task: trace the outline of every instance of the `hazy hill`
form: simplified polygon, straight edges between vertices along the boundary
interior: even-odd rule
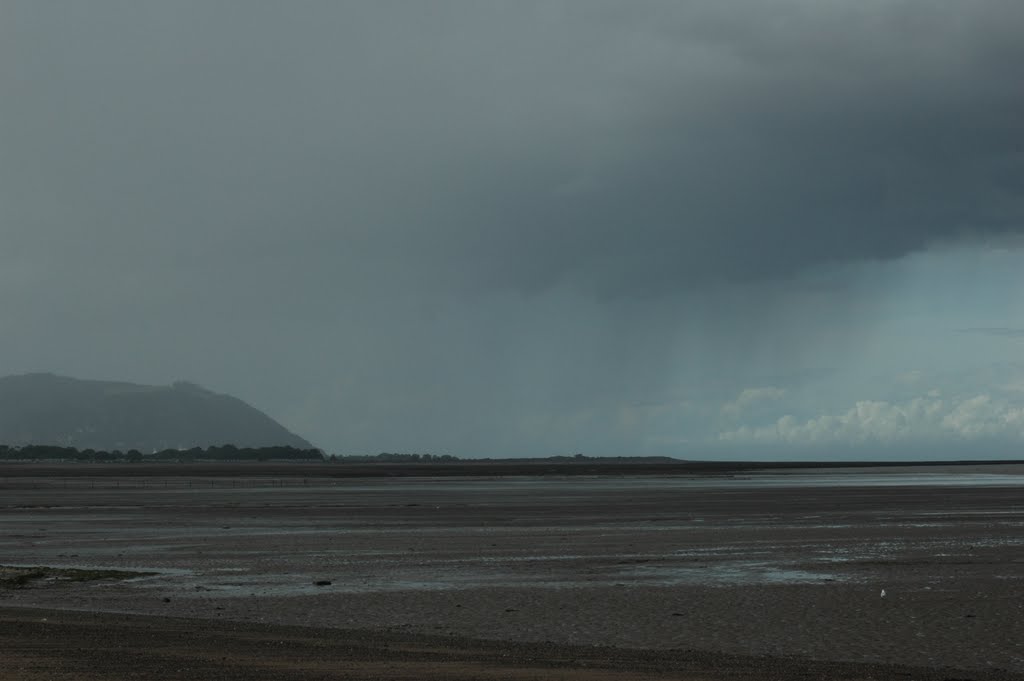
[[[80,449],[123,450],[136,449],[144,453],[171,448],[187,448],[231,444],[241,447],[254,447],[283,445],[306,449],[313,447],[262,412],[231,396],[214,393],[194,384],[181,382],[168,386],[154,386],[117,382],[82,380],[50,374],[27,374],[0,378],[0,443],[11,445],[41,444],[69,446]]]

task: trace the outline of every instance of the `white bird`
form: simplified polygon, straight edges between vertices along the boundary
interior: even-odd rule
[[[886,592],[885,589],[882,589],[881,592],[880,597],[884,598],[886,596]]]

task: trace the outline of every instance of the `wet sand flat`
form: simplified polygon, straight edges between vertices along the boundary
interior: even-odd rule
[[[304,681],[334,679],[369,681],[465,681],[487,679],[514,681],[708,681],[716,678],[737,681],[780,681],[792,679],[829,679],[837,681],[945,681],[971,679],[978,681],[1011,681],[1021,676],[997,670],[967,672],[896,665],[816,661],[794,658],[740,656],[694,650],[647,650],[486,641],[459,638],[203,620],[0,607],[0,670],[8,681],[144,679],[148,681],[246,680]]]
[[[663,476],[396,478],[342,479],[303,475],[201,476],[201,467],[190,467],[173,476],[48,475],[0,477],[0,564],[157,572],[141,578],[70,584],[43,583],[0,591],[0,608],[40,608],[190,618],[218,626],[302,626],[316,631],[371,630],[390,637],[428,636],[461,641],[486,639],[507,645],[604,646],[668,656],[694,650],[749,659],[794,659],[809,665],[829,660],[960,671],[942,678],[978,678],[1001,671],[1024,678],[1024,480],[1016,470],[812,472],[715,476]]]

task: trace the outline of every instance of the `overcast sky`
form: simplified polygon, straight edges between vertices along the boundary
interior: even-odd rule
[[[1014,0],[537,1],[73,1],[0,0],[0,375],[33,371],[162,384],[183,378],[243,398],[331,453],[430,452],[462,456],[662,454],[685,457],[979,457],[1024,455],[1024,29],[1024,3]]]

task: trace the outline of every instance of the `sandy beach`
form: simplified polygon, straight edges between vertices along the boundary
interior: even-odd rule
[[[261,678],[261,659],[289,678],[773,678],[1024,678],[1024,479],[1015,468],[738,474],[731,476],[586,476],[344,479],[250,468],[236,477],[206,476],[200,465],[162,475],[60,474],[0,476],[0,565],[153,572],[141,577],[73,582],[44,578],[0,591],[0,627],[7,652],[3,678],[89,678],[65,670],[71,640],[83,651],[102,650],[100,632],[122,627],[121,646],[159,666],[144,641],[179,636],[180,651],[193,650],[190,635],[213,647],[195,659],[237,670],[131,677],[113,668],[97,678]],[[253,636],[279,637],[327,651],[315,666],[288,662],[291,648],[247,647]],[[371,639],[382,665],[411,658],[407,667],[345,669],[346,650]],[[473,657],[486,668],[432,667],[429,659],[394,655],[394,649],[449,650],[456,666]],[[236,663],[210,661],[219,645]],[[593,656],[590,666],[576,665],[582,650]]]

